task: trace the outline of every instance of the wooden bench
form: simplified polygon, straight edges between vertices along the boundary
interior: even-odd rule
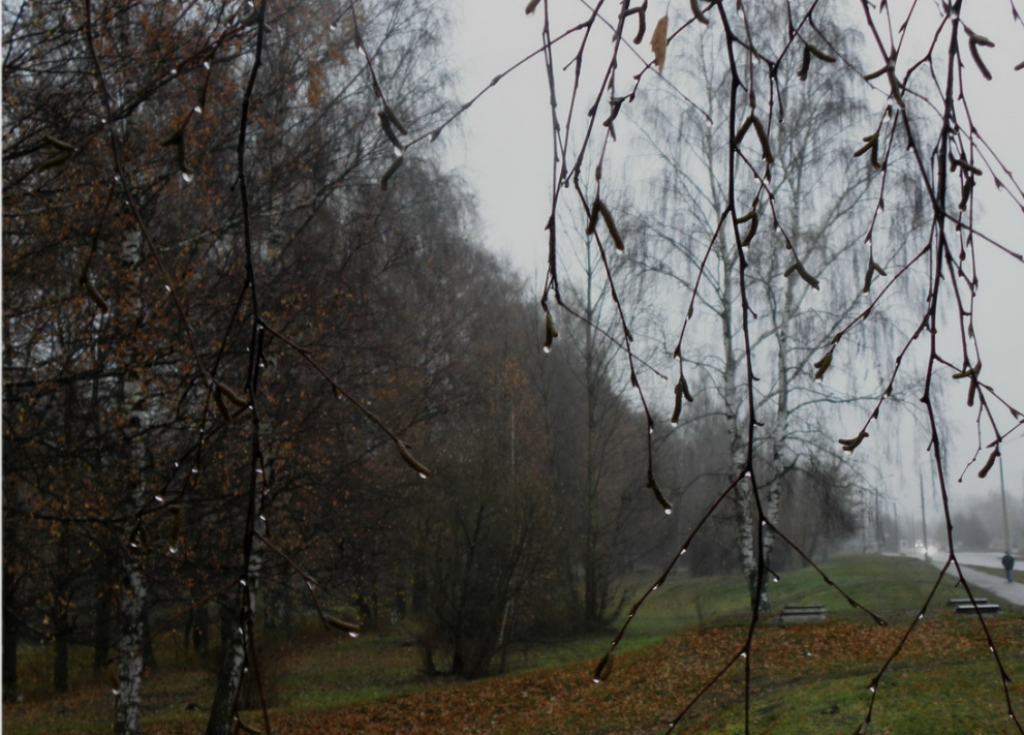
[[[968,598],[949,598],[947,604],[951,607],[956,607],[962,605],[971,605],[971,600]],[[975,597],[974,601],[979,604],[988,604],[988,599],[984,597]]]
[[[979,600],[976,606],[969,603],[957,605],[955,609],[956,613],[968,613],[972,614],[979,611],[981,614],[992,615],[1001,613],[1001,608],[999,604],[987,602],[983,603]]]
[[[796,623],[817,622],[825,620],[826,616],[826,608],[822,605],[806,605],[802,606],[792,605],[786,605],[780,614],[780,621],[784,624]]]

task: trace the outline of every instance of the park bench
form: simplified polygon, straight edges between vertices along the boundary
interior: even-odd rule
[[[971,605],[971,600],[968,598],[948,598],[947,606],[955,608],[961,605]],[[984,597],[975,597],[974,601],[979,604],[988,604],[988,599]]]
[[[786,605],[780,614],[780,622],[785,624],[794,623],[817,622],[823,621],[826,616],[826,608],[822,605]]]
[[[976,610],[982,614],[998,614],[1002,611],[999,604],[987,602],[983,603],[979,601],[976,606],[969,603],[957,605],[955,609],[956,613],[975,613]]]

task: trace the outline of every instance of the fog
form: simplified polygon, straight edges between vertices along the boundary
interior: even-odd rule
[[[450,138],[448,153],[451,164],[464,174],[476,192],[483,239],[487,246],[507,258],[528,280],[539,296],[546,270],[547,238],[544,228],[550,211],[551,165],[551,114],[545,68],[539,55],[506,77],[478,101],[464,117],[459,132]],[[984,378],[1010,405],[1024,406],[1024,382],[1019,378],[1024,359],[1024,287],[1024,266],[996,247],[983,245],[975,249],[980,289],[973,306],[974,326],[983,355]],[[495,76],[541,46],[542,17],[523,14],[524,2],[482,3],[465,1],[454,4],[453,20],[457,29],[451,55],[460,71],[458,86],[463,100],[484,89]],[[1020,75],[1009,71],[1019,61],[1005,8],[975,7],[969,21],[993,39],[995,47],[988,50],[992,68],[1001,68],[992,81],[972,87],[974,122],[1009,171],[1024,171],[1024,149],[1018,144],[1019,121],[1024,118],[1024,97],[1020,93]],[[866,442],[858,460],[871,466],[881,495],[903,515],[920,514],[919,481],[924,480],[927,512],[938,520],[942,508],[926,449],[928,441],[921,415],[912,406],[902,415],[884,414],[878,443]],[[966,387],[944,378],[941,421],[945,431],[951,510],[967,517],[999,488],[999,473],[991,470],[983,480],[977,475],[988,454],[989,437],[979,441],[979,409],[966,406]],[[1018,206],[998,194],[990,176],[983,176],[977,187],[976,228],[992,238],[1020,249]],[[610,147],[628,186],[644,197],[643,183],[628,173],[645,170],[645,149],[634,125],[619,124],[619,140]],[[1024,495],[1024,436],[1019,429],[1004,442],[1002,456],[1006,493],[1020,500]],[[918,13],[918,26],[911,25],[907,54],[920,53],[933,32]],[[573,10],[553,9],[553,35]],[[945,319],[950,332],[939,339],[956,344],[955,321]],[[632,120],[641,117],[642,96],[628,111]],[[636,48],[645,59],[651,55],[647,40]],[[572,51],[558,47],[555,58],[568,59]],[[650,17],[664,13],[664,4],[654,4]],[[668,4],[669,15],[686,13]],[[870,58],[874,50],[864,44],[864,54]],[[670,385],[660,391],[671,400]],[[664,297],[681,303],[678,293]]]

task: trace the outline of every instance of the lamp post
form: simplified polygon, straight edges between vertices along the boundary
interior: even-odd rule
[[[920,497],[921,501],[922,523],[924,554],[925,562],[930,560],[928,552],[926,515],[925,510],[925,498],[923,484],[923,475],[919,476]]]
[[[1005,488],[1003,466],[1002,456],[1000,454],[999,459],[1000,481],[1004,528],[1005,551],[1008,555],[1012,551],[1010,537],[1008,512]]]

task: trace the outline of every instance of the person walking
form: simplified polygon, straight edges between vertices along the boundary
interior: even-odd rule
[[[1003,566],[1006,572],[1007,581],[1011,584],[1013,580],[1012,575],[1015,559],[1013,555],[1008,550],[1001,560]]]

